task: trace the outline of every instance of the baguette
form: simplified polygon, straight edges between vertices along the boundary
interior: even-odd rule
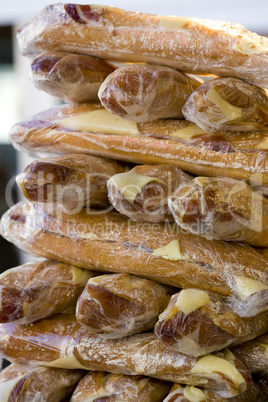
[[[183,118],[182,109],[187,99],[195,89],[201,85],[201,82],[193,77],[188,76],[178,71],[162,66],[156,66],[141,64],[132,64],[117,69],[105,79],[100,88],[98,94],[102,104],[109,111],[119,116],[135,122],[146,122],[164,118]]]
[[[182,290],[178,293],[173,295],[168,306],[160,316],[155,328],[155,333],[162,342],[168,347],[174,350],[194,356],[199,356],[214,352],[228,346],[239,344],[263,334],[267,331],[268,325],[268,311],[249,318],[237,316],[226,302],[221,296],[197,289]]]
[[[237,78],[231,77],[225,78],[216,78],[205,83],[198,88],[190,95],[183,108],[183,114],[186,119],[196,124],[203,129],[209,132],[221,132],[228,131],[249,132],[268,129],[268,92],[264,89],[247,83]]]
[[[222,398],[213,391],[207,389],[203,389],[191,386],[183,386],[179,384],[175,384],[171,387],[169,395],[165,398],[163,402],[197,402],[205,401],[222,402],[226,401],[231,402],[267,402],[268,390],[267,379],[262,378],[258,379],[255,379],[251,388],[239,395],[226,399],[227,398]]]
[[[0,354],[14,362],[26,362],[31,364],[59,368],[77,368],[98,371],[107,371],[119,374],[134,375],[143,375],[167,381],[179,382],[213,389],[223,396],[229,397],[241,393],[252,385],[250,373],[245,364],[228,350],[200,358],[196,358],[181,354],[166,348],[157,338],[154,334],[150,333],[139,334],[119,339],[105,339],[98,335],[93,334],[76,322],[74,316],[63,314],[36,322],[30,325],[0,324]]]
[[[162,402],[169,392],[170,384],[162,381],[147,377],[137,375],[135,376],[130,376],[119,374],[114,374],[96,371],[88,374],[80,381],[71,399],[71,402],[91,401],[96,402],[100,401],[113,402],[131,401],[132,402]]]
[[[168,206],[168,199],[180,185],[187,183],[191,180],[191,176],[176,167],[169,165],[138,165],[128,172],[115,175],[110,178],[107,182],[108,196],[111,203],[117,211],[135,221],[146,222],[153,222],[172,221],[173,217]]]
[[[77,303],[76,315],[77,321],[93,332],[101,334],[107,338],[118,338],[129,335],[146,331],[153,329],[159,315],[167,306],[170,299],[170,293],[169,289],[152,281],[126,274],[112,274],[93,278],[89,280]]]
[[[86,210],[71,216],[57,211],[52,215],[43,211],[40,205],[22,202],[14,206],[2,216],[0,230],[3,236],[24,251],[33,254],[66,262],[90,269],[122,273],[129,273],[140,276],[173,286],[184,288],[194,287],[231,297],[233,311],[246,316],[254,315],[267,309],[268,287],[268,280],[267,259],[251,247],[243,244],[208,240],[196,235],[181,232],[176,224],[163,224],[137,223],[127,219],[116,213],[96,214],[88,214]]]
[[[245,179],[253,186],[259,187],[268,194],[268,132],[254,132],[249,135],[244,133],[228,132],[217,135],[211,135],[195,125],[184,120],[162,120],[146,123],[135,123],[119,117],[110,113],[98,104],[80,104],[76,105],[66,105],[48,110],[37,115],[28,121],[16,124],[10,131],[10,139],[15,148],[37,155],[48,153],[60,154],[77,153],[91,154],[141,164],[171,164],[196,175],[231,177],[235,179]]]
[[[268,247],[268,199],[258,192],[254,191],[251,187],[244,182],[228,178],[219,177],[221,178],[198,177],[180,187],[169,197],[168,204],[176,222],[181,228],[209,239],[218,239],[230,241],[241,241],[255,246],[264,247]]]
[[[38,202],[51,202],[62,206],[68,211],[78,211],[85,206],[105,207],[109,206],[108,194],[106,186],[106,182],[112,175],[124,172],[124,166],[114,161],[96,157],[80,154],[82,155],[69,155],[54,157],[50,157],[35,161],[28,165],[23,172],[17,176],[16,181],[22,193],[28,200]]]
[[[234,352],[238,354],[245,362],[249,368],[251,372],[255,373],[259,373],[268,374],[268,333],[267,333],[255,339],[233,348]]]
[[[10,322],[25,323],[30,323],[49,316],[60,313],[65,310],[72,312],[75,310],[77,300],[84,288],[88,280],[93,276],[92,272],[62,263],[47,261],[29,263],[9,270],[0,275],[0,290],[1,294],[0,305],[0,323]]]
[[[56,4],[47,7],[42,11],[31,21],[20,28],[17,37],[20,50],[24,55],[31,56],[44,51],[64,51],[90,55],[125,62],[144,62],[177,68],[182,71],[198,73],[210,73],[222,76],[232,76],[244,79],[264,87],[268,86],[267,68],[268,64],[268,39],[248,31],[241,25],[218,21],[179,17],[162,16],[125,11],[120,9],[106,6],[96,5]]]
[[[70,396],[74,390],[78,382],[84,374],[84,370],[75,370],[59,369],[44,367],[39,367],[22,364],[12,364],[0,373],[0,388],[1,402],[14,402],[12,401],[31,402],[35,401],[42,402],[59,402],[63,400],[63,398]]]
[[[85,55],[52,52],[48,52],[41,55],[34,59],[31,65],[30,76],[31,80],[35,87],[61,99],[72,102],[89,102],[98,100],[98,90],[101,84],[109,74],[113,72],[114,68],[102,60]]]

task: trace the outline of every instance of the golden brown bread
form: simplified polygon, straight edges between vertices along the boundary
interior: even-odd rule
[[[59,402],[63,400],[63,398],[70,396],[74,390],[79,380],[81,379],[85,372],[82,370],[72,370],[32,366],[24,364],[12,364],[0,372],[0,392],[1,402],[32,402],[36,401],[41,402]]]
[[[114,274],[110,275],[104,275],[90,279],[84,289],[77,303],[76,316],[78,322],[83,325],[91,331],[95,333],[101,334],[107,338],[118,338],[133,334],[147,331],[153,328],[157,321],[158,315],[167,307],[171,294],[171,289],[168,288],[153,281],[127,274]]]
[[[246,182],[222,177],[216,178],[202,177],[198,177],[180,187],[169,197],[168,204],[176,222],[181,228],[209,239],[218,239],[230,241],[241,241],[255,246],[264,247],[268,247],[268,199],[245,183]]]
[[[73,153],[80,153],[96,155],[143,164],[170,164],[197,175],[231,177],[237,179],[245,179],[253,186],[257,186],[264,190],[268,193],[268,132],[263,131],[259,132],[247,133],[228,132],[217,135],[211,135],[195,125],[184,120],[175,120],[169,119],[146,123],[135,123],[112,114],[97,104],[66,105],[40,113],[28,121],[16,124],[10,131],[10,140],[16,148],[33,154],[56,153],[64,154]]]
[[[29,323],[65,311],[74,312],[77,300],[84,288],[88,280],[93,276],[92,272],[62,263],[44,260],[46,261],[30,263],[8,270],[0,275],[0,290],[1,294],[0,303],[0,323],[8,322]]]
[[[251,132],[268,129],[268,92],[264,89],[247,83],[237,78],[231,77],[225,78],[217,78],[206,82],[191,94],[188,99],[183,108],[183,114],[186,119],[196,124],[203,129],[209,132],[222,132],[226,131]]]
[[[0,354],[14,362],[19,362],[51,367],[70,368],[83,368],[88,370],[113,372],[118,374],[135,375],[143,375],[169,381],[200,386],[213,389],[223,396],[229,397],[241,393],[251,386],[252,382],[250,373],[245,364],[228,350],[199,358],[188,356],[168,349],[151,333],[145,333],[117,339],[105,339],[98,335],[93,334],[78,323],[73,316],[62,314],[27,325],[0,324]]]
[[[100,100],[102,104],[106,109],[115,114],[126,119],[138,122],[146,122],[164,118],[183,118],[182,109],[187,99],[195,89],[199,87],[202,82],[192,77],[167,67],[134,63],[117,69],[105,79],[100,88],[98,94]]]
[[[268,86],[267,66],[268,62],[268,39],[248,31],[241,25],[219,21],[179,17],[161,16],[149,14],[131,12],[107,6],[95,5],[55,4],[47,7],[42,11],[31,21],[19,29],[17,38],[20,50],[24,55],[38,54],[43,51],[64,51],[91,55],[114,60],[136,62],[144,62],[174,67],[184,71],[198,73],[210,73],[218,75],[239,77],[264,87]]]
[[[47,52],[35,58],[31,65],[30,76],[33,84],[37,88],[66,101],[77,102],[89,102],[98,100],[98,90],[101,84],[109,74],[115,69],[104,61],[90,56],[58,52]]]
[[[165,397],[168,393],[170,387],[169,383],[151,378],[138,375],[134,376],[129,376],[125,375],[108,373],[96,371],[88,374],[79,382],[71,399],[71,402],[91,401],[92,402],[119,402],[126,401],[137,402],[162,402]]]
[[[239,344],[263,334],[267,331],[268,325],[268,312],[261,313],[252,317],[241,317],[234,313],[231,308],[221,296],[208,292],[197,289],[186,289],[174,294],[171,299],[168,306],[159,317],[159,319],[155,327],[155,333],[162,342],[168,347],[180,352],[196,356],[204,355],[224,348],[228,346]]]
[[[41,206],[33,203],[19,203],[4,214],[1,221],[1,235],[26,252],[44,257],[68,262],[86,268],[98,270],[122,273],[130,273],[173,286],[185,288],[194,287],[214,292],[221,295],[230,296],[233,310],[245,316],[251,316],[267,309],[268,287],[268,280],[267,259],[251,247],[243,244],[212,240],[208,240],[196,235],[181,232],[179,228],[175,223],[161,224],[139,223],[128,220],[118,213],[94,214],[89,215],[86,209],[75,215],[68,215],[57,209],[52,215],[42,210]]]
[[[178,187],[190,181],[192,177],[175,166],[167,165],[137,165],[128,172],[112,176],[107,182],[108,196],[111,203],[117,211],[135,221],[148,222],[158,222],[174,220],[168,206],[168,197],[171,196]]]
[[[85,206],[105,207],[110,205],[109,203],[106,185],[107,180],[115,174],[121,173],[125,171],[126,167],[115,161],[82,154],[74,154],[61,156],[44,158],[33,162],[25,168],[25,170],[17,176],[16,180],[19,187],[24,196],[31,201],[38,202],[52,202],[58,205],[63,205],[66,211],[78,211]]]
[[[251,372],[255,373],[259,373],[268,374],[268,333],[267,333],[253,340],[240,345],[233,348],[233,351],[239,355],[245,362],[249,368]]]

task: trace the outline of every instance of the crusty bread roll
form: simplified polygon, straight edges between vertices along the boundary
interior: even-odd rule
[[[232,311],[232,309],[221,296],[198,289],[185,289],[173,295],[168,306],[159,317],[159,319],[155,327],[155,332],[159,339],[168,347],[174,350],[194,356],[204,355],[224,348],[228,346],[239,344],[263,334],[267,331],[268,325],[268,311],[249,318],[239,316]]]
[[[130,376],[119,374],[115,374],[96,371],[88,374],[79,382],[71,399],[71,402],[91,401],[94,402],[120,402],[124,401],[139,402],[162,402],[165,397],[168,393],[170,387],[169,383],[151,378],[137,375],[135,376]]]
[[[35,87],[61,99],[73,102],[89,102],[98,100],[98,90],[101,84],[109,74],[115,69],[104,61],[90,56],[58,52],[47,52],[35,58],[31,65],[30,77]]]
[[[84,210],[75,215],[69,215],[57,210],[50,214],[42,210],[41,205],[30,203],[20,203],[10,208],[2,217],[0,230],[2,235],[17,246],[28,253],[72,263],[78,266],[98,270],[114,272],[129,273],[155,280],[169,285],[185,288],[194,287],[230,297],[230,302],[234,311],[245,316],[252,316],[267,309],[268,287],[268,280],[267,259],[251,247],[243,244],[208,240],[196,235],[182,232],[175,223],[161,224],[139,223],[128,220],[116,213],[96,214],[89,214]]]
[[[142,64],[131,64],[124,67],[119,68],[107,77],[100,87],[98,94],[102,104],[106,109],[115,114],[126,119],[138,122],[146,122],[164,118],[183,118],[182,109],[187,99],[195,89],[199,87],[202,82],[192,77],[167,67]]]
[[[144,62],[178,68],[183,71],[198,73],[210,73],[222,76],[232,76],[241,78],[264,87],[268,86],[267,68],[268,64],[268,39],[246,30],[243,26],[220,21],[168,16],[162,16],[125,11],[120,9],[107,6],[95,5],[55,4],[47,7],[42,11],[31,21],[20,28],[17,35],[20,51],[25,55],[38,54],[43,51],[64,51],[91,55],[107,59],[134,62]]]
[[[92,272],[73,266],[62,263],[50,261],[44,261],[25,264],[15,268],[6,271],[0,275],[0,323],[10,322],[25,323],[30,323],[46,317],[66,311],[75,312],[76,302],[88,280],[93,276]]]
[[[36,155],[47,153],[61,154],[76,153],[92,154],[135,163],[148,164],[170,164],[197,175],[231,177],[237,179],[246,179],[253,187],[257,186],[268,194],[268,132],[255,132],[250,135],[244,133],[228,132],[217,135],[211,135],[195,125],[184,120],[162,120],[146,123],[135,123],[112,114],[97,104],[66,105],[48,110],[37,115],[28,121],[16,124],[10,131],[10,140],[17,149]]]
[[[60,402],[66,397],[70,396],[75,388],[77,383],[85,373],[83,370],[63,369],[58,368],[40,367],[23,364],[12,364],[0,373],[0,394],[1,402],[32,402],[36,401],[41,402]]]
[[[127,274],[114,274],[110,275],[104,275],[90,279],[84,289],[77,303],[76,315],[77,321],[93,332],[100,334],[107,338],[118,338],[129,335],[146,331],[152,329],[157,321],[158,315],[167,307],[171,294],[171,289],[168,288],[153,281]]]
[[[117,339],[105,339],[99,335],[94,334],[77,323],[74,316],[60,314],[47,319],[41,320],[30,325],[0,324],[0,354],[14,362],[25,362],[36,365],[63,368],[83,368],[89,370],[107,371],[119,374],[136,375],[143,375],[169,381],[200,386],[214,390],[224,397],[230,397],[241,393],[251,386],[252,382],[249,370],[244,363],[228,350],[211,355],[207,355],[200,358],[191,357],[168,349],[151,333],[145,333]]]
[[[221,177],[198,177],[178,188],[169,198],[168,202],[169,208],[173,215],[176,222],[181,228],[209,239],[218,239],[230,241],[241,241],[255,246],[264,247],[268,247],[268,198],[253,189],[243,181],[239,181],[234,179]]]
[[[108,196],[111,203],[117,211],[135,221],[148,222],[160,222],[169,220],[173,221],[173,217],[168,206],[168,197],[171,196],[178,187],[187,183],[191,180],[191,176],[184,172],[180,168],[170,165],[137,165],[128,172],[116,174],[107,181]]]
[[[225,78],[217,78],[206,82],[190,95],[183,108],[183,114],[186,119],[196,124],[203,129],[209,132],[222,132],[227,131],[248,132],[252,132],[260,130],[268,130],[268,94],[267,90],[245,82],[237,78],[231,77]]]
[[[102,208],[110,205],[109,203],[106,185],[107,180],[115,174],[123,173],[127,168],[115,161],[82,154],[67,155],[54,157],[49,157],[34,161],[26,167],[24,171],[17,176],[16,180],[19,187],[24,196],[31,201],[38,202],[55,203],[64,207],[66,211],[78,211],[85,206],[88,207],[93,206]]]

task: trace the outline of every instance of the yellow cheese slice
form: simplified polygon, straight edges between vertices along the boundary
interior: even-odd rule
[[[265,284],[259,281],[255,280],[251,278],[239,276],[234,276],[234,277],[236,284],[238,293],[241,300],[245,300],[246,299],[251,295],[262,290],[268,289],[268,285]]]
[[[221,95],[213,88],[212,88],[207,92],[206,96],[210,101],[216,105],[227,118],[229,122],[230,121],[235,120],[241,117],[243,110],[242,108],[236,107],[231,104],[221,97]]]
[[[1,397],[0,398],[1,402],[10,402],[11,400],[11,395],[14,390],[19,382],[20,381],[26,376],[27,376],[27,373],[24,374],[19,376],[18,376],[11,380],[0,383],[0,393]]]
[[[209,303],[210,301],[209,295],[206,292],[199,289],[184,289],[186,290],[181,290],[177,298],[175,305],[177,307],[178,311],[182,311],[183,313],[187,315],[198,309],[203,306]]]
[[[65,356],[67,357],[62,357],[53,361],[49,362],[40,361],[35,363],[43,366],[50,367],[60,368],[71,369],[88,369],[80,363],[76,358],[75,356]]]
[[[190,402],[197,402],[206,401],[206,396],[202,390],[193,386],[186,386],[184,389],[183,393],[185,398]]]
[[[174,137],[184,140],[191,139],[195,136],[198,135],[207,134],[207,132],[202,129],[195,124],[191,124],[193,125],[190,125],[181,129],[179,129],[174,132],[170,134],[173,138]]]
[[[153,255],[162,257],[162,258],[170,260],[178,260],[185,259],[185,258],[181,253],[178,239],[175,239],[166,245],[166,246],[158,248],[153,251]]]
[[[186,24],[191,22],[191,19],[189,18],[173,16],[160,16],[159,20],[159,24],[162,28],[173,29],[182,29],[184,28]]]

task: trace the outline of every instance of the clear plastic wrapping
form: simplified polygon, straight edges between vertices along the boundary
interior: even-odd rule
[[[100,87],[98,94],[102,104],[106,109],[115,114],[126,119],[138,122],[146,122],[164,118],[183,118],[182,109],[187,99],[195,89],[201,85],[202,81],[186,75],[178,71],[162,66],[155,66],[136,63],[119,68],[107,77]]]
[[[170,298],[171,292],[168,288],[153,281],[126,274],[113,274],[111,275],[103,275],[89,280],[77,303],[76,315],[78,322],[93,332],[109,338],[118,338],[133,334],[147,331],[153,329],[154,325],[157,321],[158,316],[166,307]]]
[[[101,84],[109,74],[113,72],[114,68],[102,60],[85,55],[71,54],[56,52],[48,52],[37,57],[31,64],[30,75],[32,81],[35,87],[61,99],[73,102],[89,102],[98,100],[98,90]]]
[[[79,370],[57,369],[53,368],[32,366],[23,364],[12,364],[0,373],[0,388],[1,402],[19,401],[26,402],[61,402],[65,397],[69,397],[75,389],[76,385],[85,373],[83,370]]]
[[[195,287],[229,297],[232,309],[240,315],[247,316],[252,316],[267,309],[268,283],[267,259],[251,247],[243,244],[212,240],[208,240],[196,235],[181,232],[179,228],[175,223],[162,224],[141,224],[127,219],[117,213],[95,214],[84,209],[79,214],[69,215],[57,210],[52,214],[48,214],[38,204],[28,203],[19,203],[4,214],[1,221],[1,232],[4,237],[26,252],[37,255],[70,263],[86,268],[113,272],[130,273],[152,279],[170,285],[183,288]]]
[[[171,164],[197,175],[231,177],[235,179],[246,179],[253,187],[257,187],[268,193],[268,134],[264,131],[256,131],[251,133],[235,132],[226,132],[215,135],[209,134],[194,124],[183,120],[168,119],[145,123],[136,123],[119,117],[102,108],[99,104],[89,104],[67,105],[40,113],[28,121],[17,124],[10,130],[10,138],[14,146],[19,149],[34,154],[57,153],[61,154],[72,153],[82,153],[109,157],[115,159],[144,164]]]
[[[135,62],[144,62],[174,67],[183,71],[199,73],[210,73],[218,75],[239,77],[264,87],[268,86],[267,68],[268,64],[268,39],[246,30],[243,26],[226,22],[191,18],[164,16],[131,12],[107,6],[95,5],[55,4],[45,8],[31,21],[19,29],[17,37],[20,51],[25,55],[39,54],[43,51],[60,51],[87,54],[107,59]]]
[[[199,386],[215,390],[220,396],[229,397],[242,393],[252,385],[250,373],[243,361],[228,350],[199,358],[194,358],[166,348],[153,333],[145,333],[117,339],[105,339],[99,335],[95,335],[79,325],[73,316],[59,315],[28,325],[0,324],[0,353],[5,357],[14,362],[20,362],[51,367],[66,368],[83,368],[89,370],[107,371],[119,374],[136,375],[143,375],[169,381]]]
[[[49,261],[44,261],[26,264],[6,271],[0,275],[0,290],[1,294],[0,303],[0,322],[30,323],[46,317],[66,311],[72,312],[75,311],[76,303],[87,282],[94,274],[90,271],[66,264]]]
[[[198,177],[189,182],[184,184],[179,188],[169,197],[168,204],[176,222],[181,228],[193,233],[206,237],[208,239],[218,239],[230,241],[241,241],[255,246],[264,247],[268,247],[268,199],[242,181],[235,180],[230,178],[218,177],[213,178],[205,177]]]
[[[268,94],[267,90],[261,88],[247,83],[242,80],[231,77],[226,78],[218,78],[205,83],[191,94],[183,108],[183,114],[186,119],[196,124],[203,129],[209,132],[222,132],[226,131],[247,132],[251,132],[268,129]]]
[[[86,375],[79,383],[71,399],[71,402],[92,401],[100,401],[104,400],[108,402],[119,402],[123,401],[140,402],[162,402],[165,397],[168,393],[171,384],[165,382],[147,377],[137,375],[135,376],[131,376],[101,372],[92,372]]]
[[[250,370],[254,373],[259,373],[268,374],[268,332],[266,334],[255,339],[251,341],[245,343],[234,348],[233,349],[246,363]]]

